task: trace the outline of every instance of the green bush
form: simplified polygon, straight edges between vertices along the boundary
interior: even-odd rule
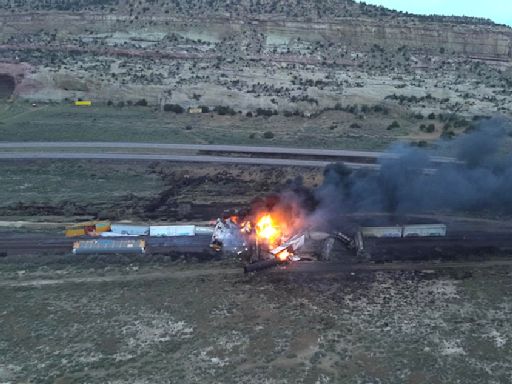
[[[270,131],[267,131],[263,133],[263,137],[266,139],[271,139],[275,137],[274,133]]]

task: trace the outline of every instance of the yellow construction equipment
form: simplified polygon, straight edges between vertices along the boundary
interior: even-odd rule
[[[92,102],[90,101],[76,101],[74,102],[75,106],[91,106],[92,104]]]

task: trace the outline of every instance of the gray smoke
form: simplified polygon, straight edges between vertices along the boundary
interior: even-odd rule
[[[512,213],[512,157],[510,153],[511,140],[509,136],[512,128],[509,121],[494,119],[482,124],[478,129],[449,141],[440,141],[435,145],[435,149],[424,149],[401,145],[394,146],[388,152],[398,158],[385,158],[380,161],[381,171],[353,171],[340,164],[329,165],[324,171],[324,182],[315,192],[315,198],[318,203],[316,212],[326,218],[335,214],[353,212],[383,212],[399,214],[447,211],[494,211],[504,213]],[[440,163],[432,161],[432,156],[453,156],[456,161]]]

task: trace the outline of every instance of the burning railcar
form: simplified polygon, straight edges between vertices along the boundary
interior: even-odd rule
[[[235,253],[240,256],[246,265],[245,271],[248,272],[273,266],[297,259],[296,251],[304,245],[305,233],[303,217],[299,210],[279,205],[275,205],[262,209],[252,210],[247,213],[241,213],[218,219],[212,237],[211,247],[215,250],[230,253]]]

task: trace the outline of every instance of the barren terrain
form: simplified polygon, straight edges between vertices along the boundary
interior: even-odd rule
[[[356,272],[332,275],[289,275],[271,274],[245,276],[232,272],[229,266],[214,263],[183,266],[116,266],[105,268],[67,266],[54,270],[45,267],[33,270],[2,269],[2,311],[0,315],[0,351],[3,359],[0,365],[0,377],[4,382],[73,383],[77,382],[156,383],[172,382],[273,383],[333,383],[340,382],[425,383],[465,382],[505,383],[511,379],[510,318],[510,269],[460,269],[450,272]],[[120,276],[103,280],[97,276]]]

